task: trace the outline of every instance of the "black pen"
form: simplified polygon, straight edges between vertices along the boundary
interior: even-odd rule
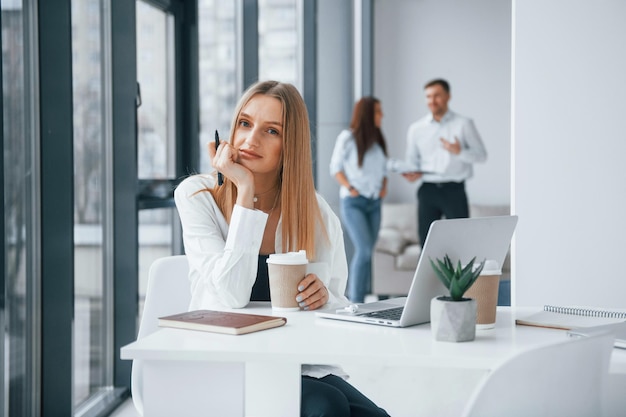
[[[218,149],[220,142],[219,135],[217,130],[215,130],[215,146],[216,150]],[[218,186],[221,186],[223,183],[223,177],[222,173],[218,172],[217,174],[218,182]]]

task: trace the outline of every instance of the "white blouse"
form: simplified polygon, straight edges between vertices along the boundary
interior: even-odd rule
[[[343,172],[351,186],[355,187],[360,195],[372,199],[378,199],[383,186],[385,177],[387,177],[387,156],[380,145],[376,143],[365,152],[362,166],[358,166],[358,152],[357,145],[351,130],[344,130],[338,135],[331,158],[329,167],[331,176],[334,177],[339,172]],[[340,198],[346,198],[350,197],[350,190],[342,185],[340,188]]]
[[[215,178],[207,175],[195,175],[187,178],[177,187],[174,194],[176,205],[182,225],[184,246],[190,269],[191,299],[189,310],[208,309],[243,308],[249,303],[252,289],[257,276],[258,258],[268,215],[260,210],[248,209],[236,204],[229,225],[210,192],[202,191],[214,187]],[[343,237],[340,221],[325,200],[318,194],[317,199],[328,236],[328,242],[320,229],[316,235],[316,258],[311,262],[322,262],[328,265],[329,276],[320,277],[329,292],[329,303],[349,303],[344,294],[348,275],[348,270]],[[320,378],[331,373],[345,378],[345,373],[337,367],[303,365],[303,374]],[[281,218],[277,227],[275,241],[275,253],[282,253]]]

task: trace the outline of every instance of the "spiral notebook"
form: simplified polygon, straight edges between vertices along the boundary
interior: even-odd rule
[[[589,307],[570,307],[545,305],[543,311],[538,312],[525,317],[516,318],[516,324],[554,328],[569,330],[576,328],[584,328],[618,323],[626,321],[626,310],[613,310]]]

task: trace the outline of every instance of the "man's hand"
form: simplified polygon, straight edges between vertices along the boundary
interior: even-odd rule
[[[440,140],[445,150],[446,150],[452,154],[456,155],[460,154],[461,150],[461,146],[459,141],[457,137],[455,137],[455,141],[453,142],[448,142],[445,138],[441,137]]]

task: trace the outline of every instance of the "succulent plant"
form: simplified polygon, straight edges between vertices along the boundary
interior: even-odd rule
[[[444,285],[449,290],[450,298],[454,301],[461,301],[465,293],[473,284],[479,276],[485,264],[485,259],[474,269],[475,256],[463,267],[459,259],[456,268],[446,253],[443,260],[436,259],[437,263],[433,262],[429,257],[431,265],[437,276]]]

